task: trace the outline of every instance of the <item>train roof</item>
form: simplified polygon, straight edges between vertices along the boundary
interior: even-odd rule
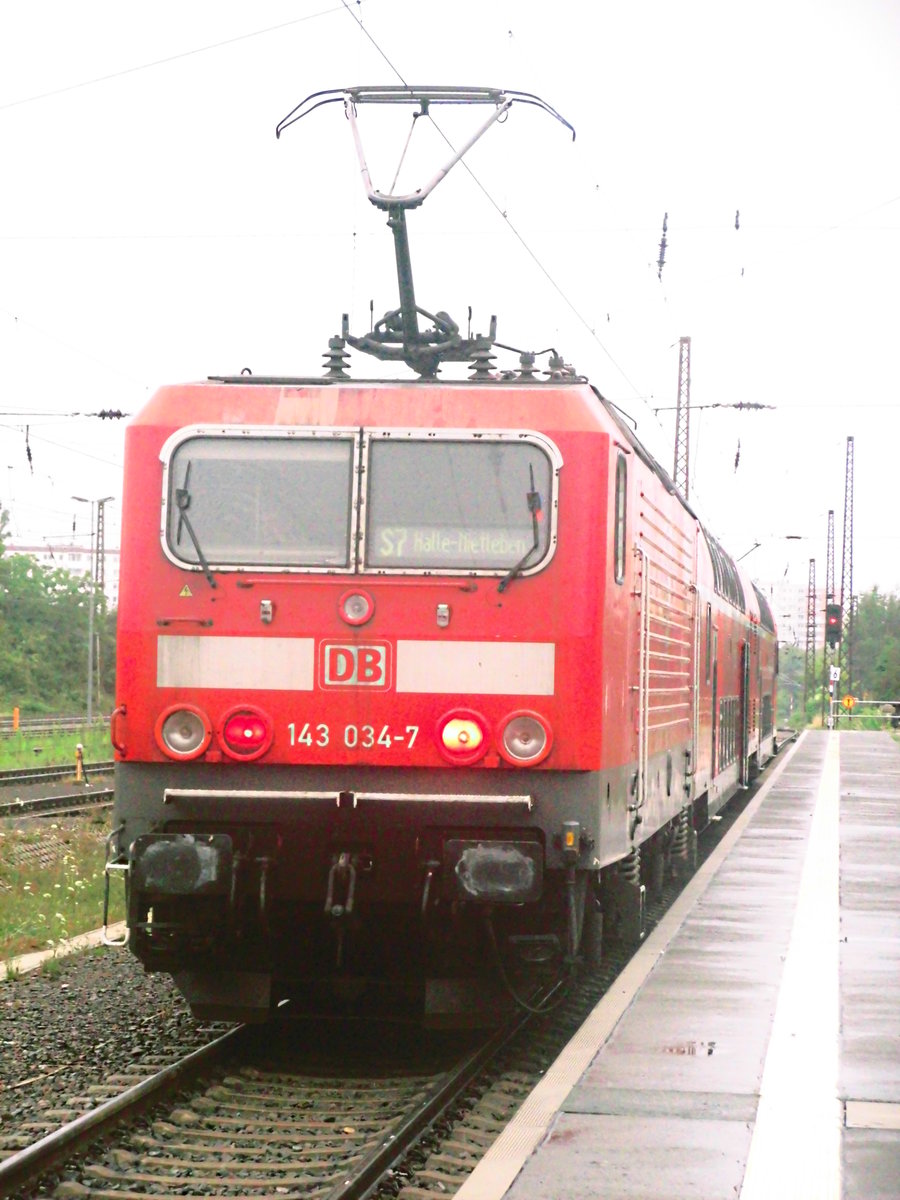
[[[402,379],[243,374],[211,376],[205,380],[161,387],[129,424],[176,428],[188,424],[307,425],[359,423],[383,427],[440,425],[458,429],[488,425],[601,433],[608,419],[622,440],[700,526],[712,563],[716,592],[738,609],[756,613],[764,627],[774,632],[774,621],[764,596],[708,529],[697,512],[677,488],[671,476],[643,444],[628,416],[584,377],[571,372],[544,379],[506,371],[486,377],[462,379],[406,378]],[[465,406],[459,403],[463,394],[470,400]],[[385,406],[385,393],[390,393],[390,406]]]

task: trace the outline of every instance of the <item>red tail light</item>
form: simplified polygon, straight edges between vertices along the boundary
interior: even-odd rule
[[[272,723],[268,717],[258,709],[242,706],[225,713],[218,737],[223,750],[230,757],[244,761],[256,759],[266,752],[271,745],[274,733]]]

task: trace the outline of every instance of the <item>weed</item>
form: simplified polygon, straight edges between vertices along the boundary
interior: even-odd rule
[[[40,968],[41,974],[47,978],[53,980],[57,979],[62,975],[63,965],[60,958],[55,955],[43,961]]]
[[[0,960],[31,951],[52,948],[73,936],[100,926],[103,900],[105,840],[108,824],[99,825],[90,816],[42,826],[36,835],[33,825],[21,830],[9,825],[0,828]],[[119,896],[110,917],[111,922],[123,918],[124,901]]]

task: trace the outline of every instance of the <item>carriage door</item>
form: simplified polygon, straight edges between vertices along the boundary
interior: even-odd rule
[[[748,639],[741,642],[740,663],[740,694],[739,761],[739,783],[746,788],[749,782],[749,736],[750,716],[749,712],[750,696],[750,648]]]
[[[711,777],[715,777],[719,771],[717,759],[717,739],[719,710],[718,701],[718,664],[717,657],[718,635],[717,627],[713,626],[712,639],[712,660],[711,673],[712,677],[711,698],[711,729],[712,733],[711,750]]]

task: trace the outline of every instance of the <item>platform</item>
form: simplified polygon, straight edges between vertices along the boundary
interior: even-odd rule
[[[900,747],[887,733],[810,731],[781,752],[756,796],[532,1094],[457,1195],[458,1200],[662,1200],[896,1200],[900,1195]]]

